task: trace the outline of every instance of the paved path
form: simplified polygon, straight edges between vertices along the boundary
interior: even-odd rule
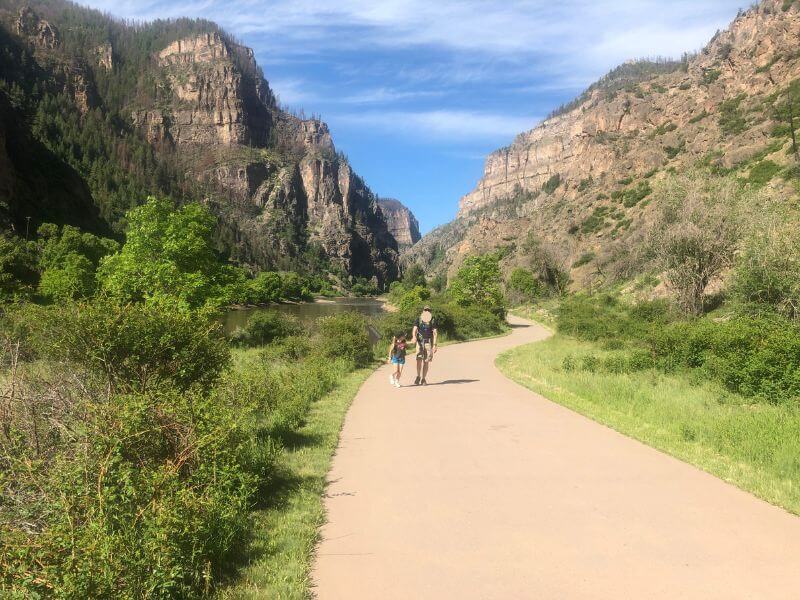
[[[364,384],[348,414],[330,476],[326,505],[330,522],[324,527],[313,574],[319,599],[582,599],[800,599],[800,520],[699,470],[630,439],[547,400],[507,380],[492,364],[498,351],[547,337],[542,327],[517,327],[511,336],[442,348],[433,365],[428,387],[395,389],[388,386],[389,367],[382,367]]]

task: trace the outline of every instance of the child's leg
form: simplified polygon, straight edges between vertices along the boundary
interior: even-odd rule
[[[403,363],[398,363],[397,366],[396,374],[395,375],[395,379],[399,381],[400,377],[401,377],[404,365]]]

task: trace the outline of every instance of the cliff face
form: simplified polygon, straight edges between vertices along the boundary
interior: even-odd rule
[[[579,282],[627,243],[649,216],[649,192],[668,171],[680,171],[700,164],[720,170],[739,170],[745,179],[753,166],[766,160],[783,166],[794,160],[785,152],[790,143],[787,135],[776,135],[772,107],[777,99],[800,74],[800,55],[795,48],[800,31],[800,3],[767,0],[738,16],[729,29],[718,34],[700,54],[674,66],[627,63],[590,88],[566,111],[517,136],[511,145],[493,153],[486,160],[484,174],[474,190],[461,199],[456,220],[432,233],[413,249],[408,258],[442,269],[454,269],[467,254],[504,246],[511,247],[530,231],[553,246],[568,266],[579,256],[593,252],[599,259],[575,273]],[[794,195],[793,187],[776,178],[768,184],[778,193]]]
[[[59,11],[86,12],[92,25],[106,18],[66,3],[46,18],[37,12],[54,10],[49,2],[32,9],[24,5],[14,16],[0,15],[15,42],[31,49],[38,81],[53,81],[53,91],[67,94],[81,114],[111,120],[117,103],[121,122],[115,126],[121,139],[111,141],[124,156],[127,145],[122,136],[137,136],[153,148],[155,164],[144,169],[161,169],[161,180],[180,175],[185,199],[204,199],[219,217],[220,249],[239,262],[257,269],[302,269],[309,259],[328,261],[333,270],[372,279],[382,287],[398,275],[398,249],[370,189],[337,152],[326,123],[298,118],[281,110],[250,49],[239,45],[213,24],[201,22],[164,22],[131,32],[124,24],[112,22],[78,39],[71,28],[58,27]],[[142,57],[140,47],[154,48]],[[140,34],[143,44],[130,43]]]
[[[278,109],[269,86],[260,74],[251,50],[231,43],[215,32],[174,41],[156,55],[162,86],[157,102],[161,107],[140,109],[132,117],[154,143],[170,143],[195,177],[228,197],[228,201],[215,203],[232,235],[229,249],[236,260],[291,268],[291,259],[311,246],[319,248],[350,275],[374,278],[380,286],[397,277],[398,247],[380,214],[374,195],[336,151],[327,125],[317,120],[301,120]]]
[[[389,231],[398,243],[398,247],[401,252],[407,250],[417,242],[421,238],[418,221],[412,212],[398,200],[389,198],[379,198],[378,203],[384,218],[387,223]]]

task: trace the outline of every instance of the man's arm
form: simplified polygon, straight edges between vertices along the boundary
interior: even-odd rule
[[[416,346],[417,345],[418,333],[418,328],[416,324],[413,326],[412,335],[413,342]]]

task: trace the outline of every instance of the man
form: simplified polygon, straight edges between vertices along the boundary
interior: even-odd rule
[[[435,319],[431,312],[430,306],[425,305],[421,314],[414,323],[412,338],[417,342],[417,376],[415,380],[415,385],[427,385],[426,379],[430,364],[437,349],[437,338],[438,334]]]

